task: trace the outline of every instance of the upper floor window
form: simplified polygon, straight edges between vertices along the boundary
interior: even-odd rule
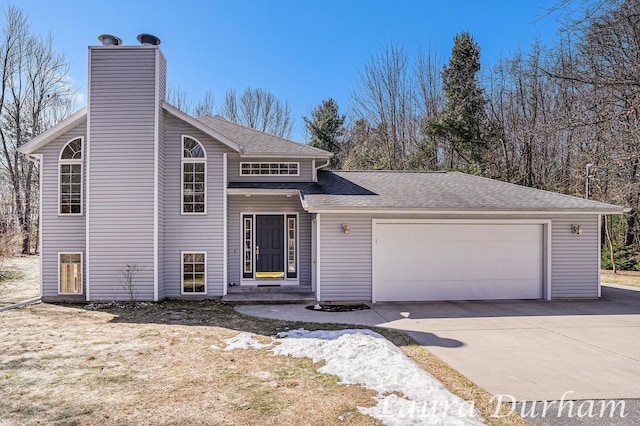
[[[78,138],[72,140],[66,144],[61,153],[59,161],[59,214],[68,215],[78,215],[82,214],[82,192],[83,178],[82,174],[83,168],[83,138]]]
[[[206,213],[206,154],[203,146],[195,139],[184,135],[182,138],[183,151],[182,158],[182,214],[202,214]]]
[[[289,163],[265,162],[242,162],[240,165],[240,175],[282,175],[299,176],[299,162]]]

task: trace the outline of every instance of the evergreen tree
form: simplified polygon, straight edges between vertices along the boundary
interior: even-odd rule
[[[305,125],[311,136],[311,146],[334,153],[330,163],[330,168],[334,169],[340,167],[342,162],[340,158],[341,144],[345,129],[344,125],[346,116],[339,114],[337,102],[334,99],[330,98],[325,100],[312,111],[311,118],[304,117]]]
[[[443,88],[446,94],[447,102],[446,106],[438,120],[428,123],[426,127],[426,134],[440,136],[447,141],[452,152],[457,153],[471,169],[482,168],[486,161],[487,147],[484,132],[486,126],[485,105],[483,90],[477,80],[477,75],[480,70],[480,48],[468,32],[462,32],[455,37],[451,58],[448,65],[443,69]],[[449,167],[457,167],[454,163]]]

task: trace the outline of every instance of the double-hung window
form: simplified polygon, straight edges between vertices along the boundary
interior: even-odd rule
[[[82,215],[83,156],[83,138],[76,138],[66,144],[61,153],[59,161],[59,215]]]
[[[206,252],[182,252],[182,294],[206,294]]]
[[[188,136],[182,136],[183,151],[182,156],[182,214],[206,214],[206,154],[203,146],[195,139]]]

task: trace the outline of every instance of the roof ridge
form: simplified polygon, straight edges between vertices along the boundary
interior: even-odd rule
[[[330,152],[309,145],[309,144],[296,141],[273,133],[258,129],[250,127],[241,123],[229,120],[217,114],[215,115],[207,115],[198,118],[204,118],[209,117],[213,119],[218,119],[235,126],[240,127],[253,132],[262,134],[273,137],[292,144],[298,145],[302,145],[308,148],[319,151],[323,153],[328,153]]]

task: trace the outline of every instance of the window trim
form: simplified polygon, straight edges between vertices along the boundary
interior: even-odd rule
[[[208,273],[207,271],[208,267],[207,258],[208,260],[207,251],[181,251],[180,259],[181,269],[181,281],[180,294],[183,296],[200,296],[208,294]],[[204,292],[184,292],[184,254],[204,254]]]
[[[69,295],[82,296],[84,293],[84,257],[82,252],[57,252],[57,265],[58,263],[57,272],[58,278],[57,295]],[[61,263],[61,255],[80,255],[80,277],[81,279],[80,292],[61,292],[61,269],[60,271]]]
[[[285,240],[286,244],[285,248],[286,252],[285,256],[286,258],[286,278],[291,279],[298,279],[299,263],[298,255],[299,237],[299,230],[298,215],[288,214],[285,217],[285,230],[286,238]],[[293,238],[294,242],[293,252],[290,249],[289,242],[290,244],[289,225],[289,221],[293,219],[294,230],[293,228],[294,234]],[[292,271],[289,270],[289,256],[293,254],[294,266],[294,270]]]
[[[260,161],[256,162],[239,162],[239,176],[261,177],[268,176],[300,176],[300,162],[290,161],[281,161],[267,162]],[[262,174],[257,174],[243,173],[243,165],[271,165],[273,164],[286,164],[291,165],[295,164],[296,166],[297,173],[293,174],[293,173]]]
[[[255,248],[255,231],[254,227],[255,219],[255,215],[251,214],[241,215],[241,248],[242,246],[241,263],[242,279],[253,279],[255,271],[254,246]],[[247,219],[250,223],[250,238],[247,242],[246,234],[247,230],[246,223]],[[247,253],[249,253],[250,259],[248,259],[251,267],[250,271],[246,271]],[[246,245],[249,241],[250,247],[247,251]]]
[[[84,172],[84,155],[85,147],[83,135],[78,137],[75,137],[66,142],[63,146],[58,157],[58,167],[57,165],[58,179],[57,185],[58,187],[57,208],[58,216],[60,217],[75,216],[84,216],[84,183],[85,179]],[[61,201],[62,195],[61,169],[63,165],[76,165],[80,165],[81,182],[80,201],[80,213],[65,213],[61,211],[62,203]],[[64,151],[70,143],[78,139],[80,140],[81,146],[81,155],[79,159],[62,159],[62,155]]]
[[[181,156],[180,170],[181,180],[181,190],[180,207],[181,215],[190,216],[198,216],[207,215],[207,204],[208,196],[207,198],[208,188],[208,157],[204,146],[197,138],[184,134],[181,137],[181,144],[180,148]],[[184,167],[185,163],[195,164],[196,163],[204,163],[204,210],[201,212],[186,212],[184,206]],[[185,137],[193,140],[199,144],[205,157],[184,157],[184,149]]]

